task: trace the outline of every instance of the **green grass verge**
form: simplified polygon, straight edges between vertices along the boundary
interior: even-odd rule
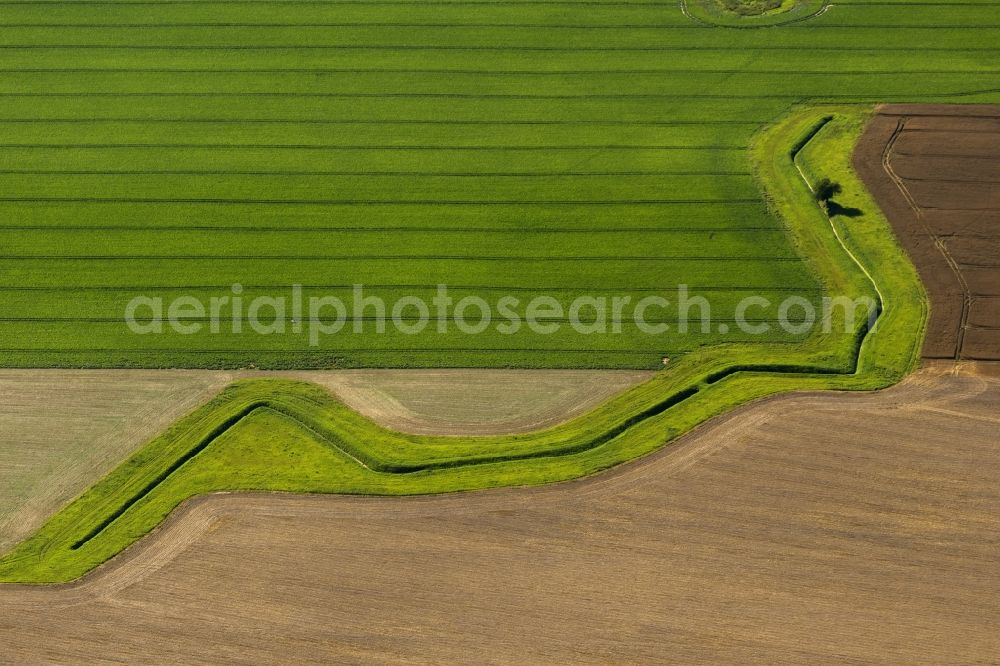
[[[688,355],[648,382],[563,425],[533,434],[485,438],[409,436],[385,430],[344,406],[316,385],[280,380],[254,380],[237,383],[154,440],[50,520],[39,531],[0,560],[0,581],[50,584],[79,578],[149,532],[185,499],[214,491],[275,491],[401,495],[463,491],[504,486],[541,484],[581,477],[649,453],[714,416],[757,398],[795,389],[873,390],[894,384],[916,365],[926,317],[926,298],[912,265],[898,246],[887,223],[850,168],[850,153],[871,109],[846,107],[802,107],[757,136],[752,148],[756,173],[777,216],[830,294],[876,294],[873,285],[841,245],[837,235],[873,276],[884,303],[877,327],[856,346],[853,335],[816,335],[791,352],[782,345],[751,344],[707,347]],[[828,177],[844,185],[843,201],[864,212],[859,217],[831,222],[813,201],[798,168],[810,174]],[[733,358],[743,359],[744,366],[733,366]],[[739,371],[741,367],[771,370]]]

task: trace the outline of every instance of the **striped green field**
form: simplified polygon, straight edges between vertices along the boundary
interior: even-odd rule
[[[759,342],[796,349],[804,337],[776,329],[763,339],[735,330],[648,335],[626,321],[620,333],[585,335],[565,326],[556,335],[438,332],[378,334],[364,312],[349,312],[357,321],[315,347],[289,323],[285,334],[134,335],[123,323],[124,306],[134,297],[227,296],[238,282],[245,298],[285,295],[296,284],[305,295],[338,296],[350,305],[352,284],[391,302],[403,296],[429,297],[444,283],[455,298],[553,297],[564,306],[580,295],[672,298],[680,284],[711,301],[715,323],[731,321],[736,302],[749,292],[776,301],[793,294],[817,298],[829,290],[818,272],[766,206],[746,152],[756,132],[798,103],[904,101],[999,102],[1000,94],[1000,5],[996,2],[838,2],[813,19],[759,29],[708,27],[685,16],[679,3],[626,0],[124,0],[0,1],[0,366],[286,367],[387,366],[657,367],[663,356],[679,356],[705,346]],[[674,312],[649,319],[673,324]]]

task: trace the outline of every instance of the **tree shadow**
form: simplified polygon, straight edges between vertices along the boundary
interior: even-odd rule
[[[832,200],[828,200],[826,203],[827,212],[830,217],[841,216],[849,218],[854,218],[862,216],[864,213],[861,209],[850,207],[845,207]]]

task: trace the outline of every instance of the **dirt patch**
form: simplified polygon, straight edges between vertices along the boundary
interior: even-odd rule
[[[134,663],[658,663],[783,662],[977,663],[991,661],[1000,650],[998,576],[1000,569],[1000,420],[1000,383],[975,367],[938,366],[918,373],[896,389],[869,395],[799,394],[763,401],[715,421],[655,455],[582,481],[539,488],[408,499],[219,495],[190,502],[154,534],[78,585],[47,589],[0,586],[0,657],[19,663],[103,659]]]
[[[654,376],[652,372],[630,371],[595,371],[447,370],[429,371],[391,370],[365,370],[363,371],[279,373],[323,385],[350,407],[389,428],[409,433],[440,435],[490,435],[527,432],[551,426],[583,413],[607,399]]]
[[[860,142],[855,155],[855,166],[891,222],[901,242],[914,261],[930,294],[931,318],[924,350],[925,358],[1000,360],[1000,106],[888,105],[881,107]]]

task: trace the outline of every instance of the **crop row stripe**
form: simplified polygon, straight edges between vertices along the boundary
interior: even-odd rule
[[[477,227],[383,226],[361,227],[312,226],[278,226],[176,225],[164,225],[160,226],[109,224],[89,225],[85,224],[75,225],[54,224],[48,225],[28,225],[18,224],[8,225],[0,223],[0,229],[7,231],[49,231],[91,233],[96,230],[103,231],[131,231],[152,233],[181,231],[186,232],[192,231],[258,233],[266,234],[277,233],[371,233],[376,234],[388,232],[447,234],[451,233],[500,234],[521,236],[525,234],[568,234],[619,233],[682,234],[730,233],[751,234],[767,233],[784,235],[786,231],[776,226],[708,227],[600,227],[557,228]]]
[[[381,126],[388,125],[505,126],[621,125],[626,126],[757,126],[765,120],[650,120],[646,121],[606,119],[564,119],[495,120],[395,119],[376,120],[368,119],[297,118],[212,118],[190,117],[159,118],[137,117],[97,117],[93,118],[79,117],[68,118],[64,117],[45,118],[0,118],[0,124],[55,124],[117,123],[240,124],[278,124],[299,125],[306,124],[341,125],[368,125]]]
[[[0,285],[0,292],[16,293],[21,292],[67,292],[71,293],[82,292],[94,293],[117,292],[132,292],[140,290],[163,292],[229,290],[233,283],[217,285],[72,285],[46,286]],[[450,291],[460,291],[534,293],[542,292],[565,293],[601,292],[608,290],[608,285],[575,287],[543,286],[451,285],[447,285]],[[689,292],[722,293],[768,292],[773,293],[824,293],[820,287],[792,287],[784,285],[744,285],[689,286]],[[439,284],[364,284],[365,289],[376,290],[436,290]],[[353,284],[301,284],[302,289],[350,290],[357,286]],[[289,289],[289,284],[241,284],[245,290],[270,290]],[[622,293],[664,293],[664,286],[643,287],[629,285]]]
[[[640,8],[651,7],[676,7],[676,2],[656,0],[643,1],[625,0],[2,0],[0,5],[55,5],[89,6],[172,5],[259,5],[380,6],[422,6],[426,5],[443,6],[500,6],[511,7],[541,5],[594,6],[623,6]],[[1000,6],[1000,3],[986,2],[973,2],[958,0],[951,2],[911,2],[842,0],[837,3],[854,7],[871,6],[889,7],[906,6],[928,7],[933,6],[954,6],[983,7]]]
[[[838,68],[834,71],[827,70],[785,69],[755,69],[751,68],[731,69],[658,69],[538,70],[486,70],[443,68],[213,68],[156,68],[144,67],[122,68],[93,67],[51,68],[0,68],[0,73],[22,73],[45,74],[72,73],[98,73],[233,74],[416,74],[531,76],[604,75],[732,74],[777,75],[790,77],[808,75],[838,75],[889,76],[941,74],[946,75],[979,75],[998,74],[1000,70],[984,69],[959,69],[847,70]],[[707,124],[721,121],[699,121]]]
[[[404,28],[461,29],[472,28],[525,29],[608,30],[628,29],[683,30],[713,30],[705,25],[678,23],[587,24],[523,23],[431,23],[409,22],[336,22],[314,23],[259,23],[219,22],[213,23],[18,23],[0,24],[0,29],[18,29],[37,28],[66,30],[71,29],[141,29],[206,28],[210,29],[243,28]],[[948,24],[940,23],[931,25],[875,23],[866,22],[861,24],[843,23],[824,23],[791,22],[781,25],[783,29],[804,29],[808,30],[837,29],[865,30],[874,29],[912,30],[999,29],[1000,24]]]
[[[502,145],[430,145],[426,144],[408,145],[386,144],[382,145],[362,144],[290,144],[212,143],[0,143],[0,148],[7,149],[37,148],[42,149],[224,149],[249,149],[359,151],[518,151],[557,151],[562,150],[581,151],[607,150],[630,151],[662,150],[667,151],[681,150],[686,151],[710,150],[740,152],[745,151],[747,146],[646,144],[570,145],[528,145],[524,146]]]
[[[493,99],[532,100],[662,100],[692,99],[797,100],[815,99],[874,100],[911,99],[913,94],[903,93],[860,94],[842,93],[827,93],[808,95],[797,93],[668,93],[593,93],[571,94],[481,93],[435,92],[381,92],[375,93],[353,92],[259,92],[255,91],[233,92],[190,92],[140,91],[120,92],[78,91],[74,92],[0,92],[0,98],[46,99],[51,98],[247,98],[265,98],[370,99],[452,99],[489,100]],[[1000,92],[1000,88],[985,88],[926,94],[919,95],[926,98],[947,98],[990,94]]]
[[[676,199],[570,200],[389,200],[319,199],[315,200],[299,199],[251,199],[229,198],[164,198],[142,197],[0,197],[0,203],[79,203],[83,204],[120,203],[193,204],[228,205],[332,205],[365,206],[393,205],[476,206],[596,206],[619,205],[666,205],[712,203],[759,204],[759,199]]]
[[[33,261],[42,260],[65,261],[141,261],[145,260],[168,261],[200,261],[204,260],[263,261],[277,260],[293,262],[304,261],[367,261],[386,260],[428,261],[547,262],[587,262],[591,261],[610,262],[692,262],[801,263],[801,258],[797,256],[766,256],[758,257],[736,256],[618,256],[614,255],[574,256],[456,255],[393,255],[387,254],[327,255],[144,255],[0,255],[0,261]]]
[[[215,51],[358,50],[422,51],[502,51],[553,52],[730,52],[744,53],[749,49],[755,51],[836,52],[866,52],[870,53],[893,52],[913,52],[913,46],[852,46],[848,45],[790,46],[771,44],[750,47],[742,46],[667,45],[655,46],[538,46],[516,45],[470,45],[366,44],[312,44],[251,45],[241,44],[205,45],[182,44],[176,45],[71,44],[3,44],[0,49],[13,50],[84,50]],[[921,46],[921,52],[975,53],[1000,51],[1000,47],[939,46]]]
[[[394,353],[466,353],[487,354],[491,353],[588,354],[604,354],[638,356],[662,355],[662,348],[652,348],[644,350],[628,349],[575,349],[553,348],[527,348],[513,347],[509,348],[463,347],[430,347],[422,346],[410,348],[370,348],[334,347],[318,350],[322,352],[333,353],[348,352],[356,354],[367,353],[375,354]],[[284,355],[288,354],[299,355],[317,352],[317,348],[307,347],[300,349],[257,349],[155,348],[140,348],[132,349],[96,347],[92,348],[0,348],[0,354],[116,354],[123,355],[140,354],[147,355],[151,353],[162,354],[176,353],[183,354],[249,356],[264,354]],[[768,345],[800,345],[801,341],[768,340]]]

